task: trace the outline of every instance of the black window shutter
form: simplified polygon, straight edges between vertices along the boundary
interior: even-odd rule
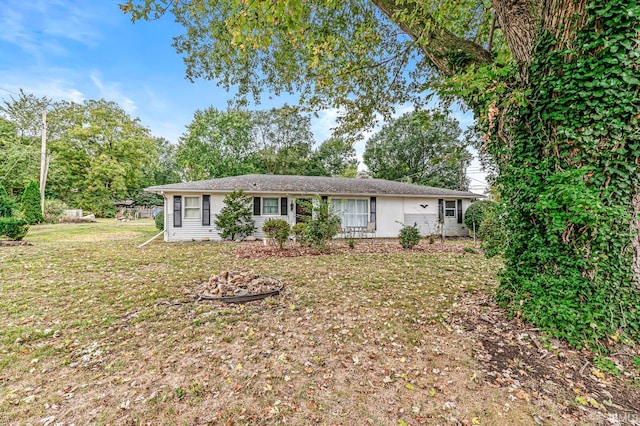
[[[457,219],[457,223],[461,224],[462,222],[463,224],[462,204],[462,200],[460,199],[459,199],[457,201],[457,215],[458,215]]]
[[[173,226],[176,227],[181,227],[182,225],[181,215],[182,213],[182,196],[176,195],[174,195],[173,200]]]
[[[444,221],[444,200],[442,199],[438,199],[438,221],[441,223],[445,222]]]
[[[376,224],[376,207],[377,201],[376,197],[370,197],[370,222]]]
[[[280,200],[280,212],[282,216],[286,216],[288,215],[287,208],[287,204],[288,200],[287,197],[281,197]]]
[[[260,216],[261,214],[261,198],[259,197],[254,197],[253,200],[253,215],[256,216]]]
[[[202,225],[205,226],[209,226],[210,224],[210,195],[203,195],[202,206],[203,204],[202,219]]]

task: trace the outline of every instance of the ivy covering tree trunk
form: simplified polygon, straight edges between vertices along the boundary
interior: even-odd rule
[[[638,124],[640,108],[638,102],[639,75],[638,16],[629,12],[628,0],[586,1],[552,1],[553,5],[568,13],[548,17],[552,22],[545,22],[529,67],[523,72],[529,79],[523,88],[527,98],[522,106],[509,108],[505,103],[491,105],[488,127],[492,139],[488,145],[498,162],[500,173],[496,183],[504,199],[504,215],[510,240],[505,253],[506,266],[501,278],[497,299],[512,311],[576,345],[616,340],[620,334],[638,338],[640,326],[640,258],[638,234],[640,134]]]

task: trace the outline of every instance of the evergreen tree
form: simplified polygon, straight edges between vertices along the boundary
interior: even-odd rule
[[[21,201],[21,212],[26,222],[30,224],[36,224],[42,222],[43,219],[40,202],[40,192],[38,184],[34,181],[31,181],[25,188]]]
[[[251,205],[252,197],[247,195],[241,190],[232,192],[225,196],[224,201],[224,206],[216,217],[215,224],[219,231],[222,238],[227,239],[234,240],[238,238],[242,239],[252,234],[255,229],[255,223],[252,216],[252,210]]]

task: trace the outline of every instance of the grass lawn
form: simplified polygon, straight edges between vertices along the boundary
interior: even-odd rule
[[[26,239],[32,246],[0,247],[0,424],[153,424],[285,424],[402,425],[425,424],[536,424],[539,418],[551,423],[568,424],[558,415],[566,406],[552,398],[539,403],[483,378],[484,371],[477,358],[478,342],[448,320],[462,307],[466,295],[491,293],[499,263],[464,251],[436,252],[357,253],[344,250],[329,255],[274,258],[237,256],[237,249],[249,243],[151,243],[140,250],[136,247],[158,232],[150,221],[120,223],[110,220],[91,224],[47,225],[32,227]],[[199,283],[224,270],[250,271],[281,278],[286,285],[280,297],[239,305],[193,300],[193,288]]]

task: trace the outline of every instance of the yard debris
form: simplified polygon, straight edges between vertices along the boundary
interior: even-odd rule
[[[0,247],[5,246],[9,247],[12,246],[30,246],[33,244],[29,242],[21,240],[22,241],[15,241],[1,240],[0,243]]]
[[[278,290],[281,286],[280,281],[274,278],[264,276],[260,276],[250,272],[226,271],[216,275],[212,276],[209,280],[199,285],[196,289],[196,293],[205,297],[227,297],[242,296],[269,293]]]

